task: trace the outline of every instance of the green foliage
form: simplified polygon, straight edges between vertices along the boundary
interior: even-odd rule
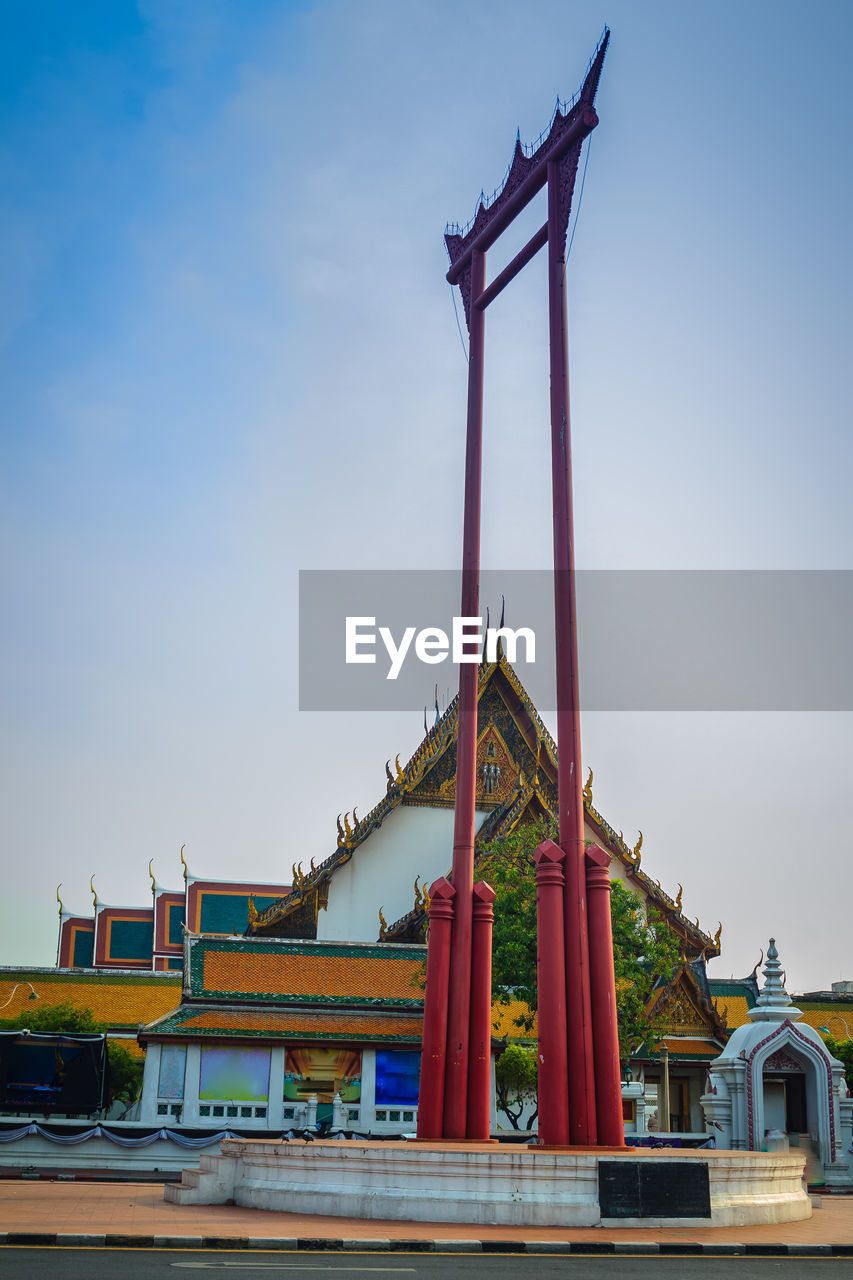
[[[526,1102],[536,1102],[537,1094],[538,1063],[536,1051],[519,1045],[509,1045],[495,1062],[496,1098],[498,1109],[506,1115],[514,1129],[518,1129],[521,1116]],[[537,1116],[539,1107],[535,1107],[526,1123],[526,1129],[531,1130]]]
[[[53,1005],[36,1002],[28,1003],[26,1008],[14,1018],[2,1023],[3,1029],[27,1029],[35,1033],[46,1034],[95,1034],[101,1030],[89,1008],[80,1008],[67,1000]]]
[[[681,957],[678,939],[662,917],[648,902],[644,903],[618,881],[614,881],[611,896],[611,924],[613,935],[614,967],[616,983],[616,996],[621,1062],[626,1062],[646,1040],[659,1038],[663,1029],[660,1019],[648,1016],[647,1007],[657,986],[670,980]]]
[[[493,999],[506,1003],[512,999],[526,1003],[532,1014],[517,1021],[520,1029],[530,1031],[537,1002],[536,951],[536,895],[534,851],[544,838],[555,837],[544,820],[519,828],[485,848],[477,872],[495,888],[493,948]],[[678,938],[651,904],[645,903],[615,880],[611,897],[611,908],[621,1061],[625,1062],[646,1040],[660,1036],[659,1021],[645,1012],[656,986],[671,979],[680,956]]]
[[[849,1039],[842,1041],[838,1041],[828,1035],[825,1042],[828,1050],[834,1057],[843,1063],[845,1071],[845,1076],[848,1088],[853,1092],[853,1040]]]
[[[78,1007],[68,1000],[52,1005],[33,1002],[14,1018],[0,1023],[4,1030],[26,1029],[38,1034],[99,1034],[103,1029],[96,1021],[91,1009]],[[134,1057],[124,1045],[116,1041],[107,1041],[110,1070],[110,1100],[122,1101],[129,1105],[136,1099],[140,1092],[144,1065],[143,1060]]]
[[[522,1001],[535,1013],[537,1002],[536,931],[536,888],[533,855],[537,846],[550,834],[542,820],[531,825],[518,828],[483,849],[477,875],[487,880],[495,891],[492,965],[493,997],[503,1002],[512,999]],[[532,1027],[532,1016],[525,1029]]]
[[[128,1106],[136,1100],[141,1092],[144,1063],[142,1059],[134,1057],[126,1047],[118,1041],[110,1040],[108,1046],[110,1077],[110,1098],[124,1103]]]

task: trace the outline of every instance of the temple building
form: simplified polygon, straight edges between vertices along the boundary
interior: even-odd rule
[[[182,849],[180,857],[183,868],[184,890],[171,891],[158,884],[149,865],[152,889],[152,905],[148,907],[112,906],[99,901],[92,876],[93,914],[89,916],[78,915],[65,909],[57,891],[60,909],[57,967],[75,969],[181,971],[183,963],[183,937],[185,930],[194,933],[233,933],[243,931],[250,911],[257,903],[262,909],[284,899],[290,886],[201,879],[190,874]]]
[[[191,875],[182,854],[184,889],[168,890],[152,879],[151,905],[142,908],[106,906],[94,896],[92,916],[72,915],[61,906],[57,968],[0,970],[0,1004],[8,998],[9,1017],[25,1008],[29,988],[51,1005],[65,1000],[90,1009],[109,1034],[147,1050],[144,1094],[138,1116],[149,1124],[278,1131],[324,1121],[355,1132],[387,1133],[413,1130],[418,1100],[412,1090],[421,1032],[428,885],[450,871],[456,767],[456,702],[452,702],[406,763],[386,764],[383,794],[366,816],[345,815],[327,857],[291,869],[288,884],[204,880]],[[754,975],[740,983],[709,981],[705,963],[720,952],[721,928],[713,935],[683,913],[681,885],[672,896],[645,870],[641,837],[630,847],[594,806],[591,772],[584,791],[586,837],[609,854],[611,875],[661,914],[680,942],[681,960],[671,980],[658,986],[649,1006],[665,1029],[662,1039],[637,1053],[623,1095],[626,1129],[635,1133],[674,1133],[696,1142],[706,1136],[702,1102],[708,1065],[720,1056],[733,1029],[745,1022],[758,994]],[[557,813],[556,746],[510,664],[503,655],[478,669],[477,850],[525,822]],[[493,1008],[493,1052],[521,1035],[509,1006]],[[493,1124],[508,1130],[508,1116],[493,1112]],[[834,1014],[825,1007],[812,1013],[822,1024]]]

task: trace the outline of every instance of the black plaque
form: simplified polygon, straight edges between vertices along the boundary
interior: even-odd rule
[[[599,1161],[599,1190],[601,1218],[711,1218],[708,1164],[701,1161],[670,1160],[636,1161],[618,1159]]]

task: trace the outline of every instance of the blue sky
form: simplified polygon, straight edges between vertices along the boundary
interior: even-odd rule
[[[853,17],[849,4],[529,3],[223,3],[14,3],[3,6],[0,230],[3,592],[3,855],[7,886],[1,962],[50,963],[55,945],[53,885],[83,910],[92,871],[104,902],[144,901],[149,857],[161,882],[176,884],[183,841],[195,874],[279,877],[295,861],[331,851],[338,810],[369,807],[384,792],[383,760],[417,745],[419,716],[299,714],[296,696],[296,576],[299,568],[456,567],[459,551],[466,367],[453,314],[441,231],[502,178],[517,133],[532,140],[549,119],[555,97],[575,90],[605,21],[613,28],[569,276],[578,563],[591,568],[853,568],[849,362],[853,100],[847,63]],[[723,973],[748,971],[771,932],[799,990],[849,976],[846,906],[832,886],[849,868],[850,715],[585,716],[583,753],[596,770],[596,803],[619,830],[644,830],[646,865],[711,932],[724,920]],[[483,560],[489,568],[542,568],[551,559],[544,267],[538,260],[488,314]]]

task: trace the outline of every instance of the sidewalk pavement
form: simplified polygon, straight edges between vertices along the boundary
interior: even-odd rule
[[[853,1196],[821,1196],[810,1220],[770,1226],[718,1228],[521,1228],[504,1226],[398,1222],[293,1214],[229,1206],[182,1206],[165,1203],[162,1187],[139,1183],[4,1181],[0,1183],[0,1245],[107,1247],[311,1249],[482,1252],[571,1252],[808,1254],[853,1256]]]

